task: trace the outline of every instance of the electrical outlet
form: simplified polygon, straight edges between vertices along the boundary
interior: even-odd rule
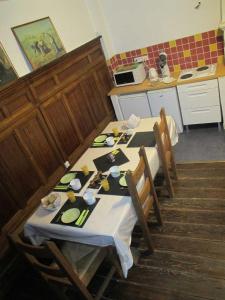
[[[134,58],[134,62],[138,63],[143,62],[148,60],[148,55],[145,55],[141,56]]]
[[[64,164],[65,168],[69,168],[70,167],[70,163],[71,162],[68,161],[64,162]]]

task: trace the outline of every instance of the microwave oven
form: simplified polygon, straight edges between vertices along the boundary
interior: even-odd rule
[[[137,84],[141,83],[145,80],[146,76],[146,72],[143,64],[141,63],[135,63],[137,64],[132,64],[120,67],[113,73],[114,81],[116,86],[120,86]]]

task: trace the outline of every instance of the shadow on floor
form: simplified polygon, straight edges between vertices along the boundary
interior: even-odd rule
[[[221,160],[225,160],[225,133],[223,127],[220,132],[216,124],[210,124],[208,125],[197,125],[199,126],[194,125],[189,127],[189,132],[185,131],[179,135],[179,140],[178,144],[174,147],[174,151],[176,162],[200,161],[217,160],[215,161]]]

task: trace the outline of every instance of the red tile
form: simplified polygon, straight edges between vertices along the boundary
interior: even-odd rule
[[[165,49],[170,47],[169,44],[169,42],[166,42],[163,44]]]
[[[198,57],[197,59],[197,55],[192,55],[191,57],[192,61],[197,61]]]
[[[178,57],[178,53],[173,53],[172,56],[173,59],[177,59]]]
[[[191,49],[191,55],[196,55],[197,54],[197,50],[195,49]]]
[[[209,37],[215,37],[215,30],[213,30],[211,31],[208,32]]]
[[[203,47],[204,51],[205,52],[209,52],[210,50],[209,46],[205,46]]]
[[[212,59],[212,57],[217,57],[218,55],[217,56],[217,51],[214,51],[210,53]]]
[[[119,59],[120,59],[120,54],[116,54],[116,58]]]
[[[224,47],[224,43],[222,42],[218,42],[217,45],[218,50],[219,49],[223,49]]]
[[[191,62],[191,57],[186,57],[185,59],[185,63],[190,62]]]
[[[178,57],[184,57],[184,55],[183,51],[181,52],[176,53],[178,54]]]
[[[206,64],[211,64],[212,62],[213,61],[209,58],[205,59],[205,61]]]
[[[186,37],[182,38],[182,42],[183,44],[187,44],[188,43],[188,39],[189,38]]]
[[[150,53],[151,52],[153,52],[153,48],[150,46],[151,47],[147,47],[147,51]]]
[[[136,51],[134,50],[132,50],[131,53],[133,57],[136,56]]]
[[[187,69],[188,68],[192,68],[192,64],[193,63],[189,62],[187,63],[186,64]]]
[[[131,58],[127,58],[127,62],[130,63],[134,62],[133,61],[133,59]]]
[[[202,47],[198,48],[197,48],[196,52],[197,50],[197,54],[202,54],[204,52]]]
[[[194,36],[189,36],[188,39],[189,44],[190,43],[195,42]]]
[[[179,60],[177,59],[173,59],[173,64],[175,65],[179,64]]]
[[[180,66],[182,70],[186,69],[186,64],[180,64]]]
[[[176,45],[179,46],[183,45],[182,44],[182,39],[177,39],[176,41]]]
[[[194,49],[196,46],[195,42],[191,42],[190,45],[190,49]]]
[[[171,50],[172,53],[176,53],[177,52],[177,48],[176,47],[172,47]]]
[[[219,55],[217,56],[224,55],[224,49],[218,49],[217,54]]]
[[[206,52],[205,54],[204,52],[204,56],[206,59],[210,58],[210,52]]]
[[[153,51],[157,51],[158,49],[157,45],[153,45],[152,48],[153,46]]]
[[[179,51],[183,51],[183,46],[179,45],[178,47],[177,45],[177,50]]]
[[[139,49],[136,50],[136,55],[141,55],[141,50]]]
[[[179,60],[180,64],[184,64],[185,63],[185,59],[184,58],[180,58]]]
[[[132,56],[130,51],[126,52],[126,57],[130,58]]]
[[[127,59],[122,59],[122,64],[124,64],[122,65],[127,64]]]
[[[217,42],[223,42],[223,36],[217,36],[216,38]]]
[[[118,65],[122,65],[122,60],[120,59],[117,60],[118,64]]]
[[[196,43],[196,47],[202,47],[203,46],[203,42],[201,41],[197,41]]]
[[[204,59],[204,55],[202,54],[198,54],[197,56],[198,60],[200,60]]]
[[[197,61],[193,62],[192,60],[192,66],[193,68],[198,66],[198,62]]]
[[[217,59],[219,59],[217,57],[213,57],[212,59],[211,57],[211,62],[212,64],[217,63]]]
[[[210,37],[209,42],[210,40],[210,44],[216,43],[217,42],[216,37]]]
[[[210,43],[209,39],[204,39],[203,41],[203,45],[206,46],[210,44]]]
[[[190,49],[190,45],[188,44],[184,44],[183,47],[184,50],[186,50]]]
[[[203,34],[202,32],[202,38],[204,39],[208,38],[209,34],[208,36],[208,32],[204,32]]]
[[[174,68],[173,65],[170,65],[169,68],[170,72],[174,72]]]

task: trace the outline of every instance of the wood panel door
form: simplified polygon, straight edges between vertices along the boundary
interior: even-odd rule
[[[35,111],[28,116],[23,120],[17,128],[17,134],[23,145],[27,154],[32,160],[37,172],[41,178],[43,183],[46,184],[53,177],[53,181],[59,168],[63,173],[63,160],[58,151],[50,134],[42,116],[39,111]],[[57,178],[55,178],[56,182]]]
[[[83,90],[87,97],[88,102],[92,112],[92,114],[94,118],[96,126],[98,126],[107,116],[107,109],[106,104],[103,99],[96,80],[94,73],[92,73],[88,76],[87,76],[82,80],[81,85]]]
[[[82,139],[79,135],[75,122],[73,119],[62,95],[58,93],[58,95],[50,99],[44,103],[41,107],[44,117],[46,121],[54,139],[63,157],[64,161],[68,160],[73,161],[72,157],[76,156],[76,152],[80,145]]]
[[[68,107],[71,113],[73,120],[75,121],[83,140],[84,140],[91,134],[95,131],[95,119],[94,119],[90,105],[88,104],[88,100],[85,93],[84,92],[80,83],[76,83],[71,87],[64,92],[65,100]]]
[[[34,167],[30,158],[24,150],[23,146],[17,135],[15,131],[5,132],[1,137],[0,144],[0,180],[1,184],[7,192],[11,194],[14,201],[19,207],[23,207],[26,205],[27,201],[38,189],[42,183],[38,173]]]

